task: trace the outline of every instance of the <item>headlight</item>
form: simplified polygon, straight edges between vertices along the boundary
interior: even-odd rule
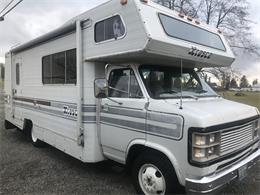
[[[258,137],[260,132],[260,119],[259,119],[255,121],[254,124],[254,138]]]
[[[198,133],[194,132],[192,136],[192,159],[193,161],[204,162],[215,158],[219,156],[220,138],[220,133],[207,133],[209,134]]]
[[[207,144],[206,143],[206,136],[199,135],[195,135],[195,145],[199,146]]]

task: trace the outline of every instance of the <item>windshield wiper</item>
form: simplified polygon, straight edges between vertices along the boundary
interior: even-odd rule
[[[202,94],[202,93],[206,93],[209,92],[203,89],[195,91],[195,93]]]
[[[183,95],[184,99],[185,97],[189,97],[196,100],[200,99],[196,96],[190,95]]]
[[[170,91],[165,91],[162,93],[168,93],[172,94],[175,93],[179,93],[177,91],[173,90],[168,90]]]
[[[174,90],[170,90],[166,91],[163,91],[159,93],[160,95],[163,94],[177,94],[178,92]]]

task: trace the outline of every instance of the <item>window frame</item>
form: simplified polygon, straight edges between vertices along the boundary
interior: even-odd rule
[[[76,78],[75,83],[67,83],[67,52],[73,50],[78,50],[75,48],[71,48],[73,49],[70,49],[63,51],[58,52],[43,56],[41,62],[42,60],[42,84],[45,85],[55,86],[56,85],[67,85],[65,86],[73,85],[73,86],[77,85],[78,80],[77,77],[77,52],[75,52],[76,62],[75,66],[76,68]],[[64,53],[65,58],[64,62],[65,67],[64,72],[65,82],[63,83],[52,83],[53,77],[52,73],[53,73],[52,67],[53,63],[53,55],[58,54],[60,53]],[[45,57],[49,57],[50,59],[50,64],[51,68],[50,66],[51,74],[51,82],[49,83],[45,83],[44,80],[44,67],[43,60]]]
[[[121,40],[122,39],[126,36],[127,32],[127,29],[126,24],[123,19],[123,17],[118,13],[113,14],[112,16],[108,16],[102,19],[97,21],[94,26],[94,40],[95,44],[101,44],[113,41]],[[97,42],[96,39],[96,25],[99,23],[114,17],[116,16],[119,16],[123,25],[125,29],[125,31],[123,35],[119,37],[116,38],[118,39],[113,38]]]
[[[221,37],[221,36],[216,33],[214,33],[208,30],[192,24],[176,18],[165,14],[163,13],[157,13],[160,23],[166,35],[172,38],[174,38],[185,41],[190,43],[194,43],[200,45],[214,49],[216,49],[220,51],[225,52],[227,51],[226,47]],[[168,33],[164,25],[163,24],[162,20],[160,16],[161,15],[162,15],[174,20],[179,21],[177,22],[181,22],[187,25],[192,26],[196,28],[200,29],[209,33],[217,36],[220,40],[223,46],[223,49],[204,44],[194,41],[186,40],[186,39],[171,35]]]
[[[130,67],[125,67],[127,68],[114,68],[109,71],[109,74],[107,82],[108,84],[108,90],[109,90],[110,84],[111,73],[116,70],[130,70],[130,72],[132,71],[133,73],[139,88],[142,94],[142,96],[138,97],[130,97],[131,79],[131,74],[130,74],[128,82],[128,97],[114,97],[109,95],[109,91],[108,92],[108,97],[111,98],[129,99],[144,99],[145,97],[144,93],[139,82],[138,78],[134,69]]]

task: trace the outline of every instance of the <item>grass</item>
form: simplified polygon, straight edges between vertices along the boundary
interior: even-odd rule
[[[224,92],[219,92],[219,96],[220,95],[226,99],[242,103],[257,107],[260,111],[260,92],[242,92],[226,91],[222,91]],[[237,93],[242,93],[242,95],[240,96],[234,95]]]
[[[0,89],[3,89],[4,87],[4,83],[0,78]]]

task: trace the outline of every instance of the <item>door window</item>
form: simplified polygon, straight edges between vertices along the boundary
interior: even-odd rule
[[[18,63],[16,63],[16,85],[20,85],[20,64]]]
[[[132,69],[116,69],[111,72],[109,78],[109,97],[128,98],[142,98],[143,96],[142,92],[138,84],[138,82]]]

